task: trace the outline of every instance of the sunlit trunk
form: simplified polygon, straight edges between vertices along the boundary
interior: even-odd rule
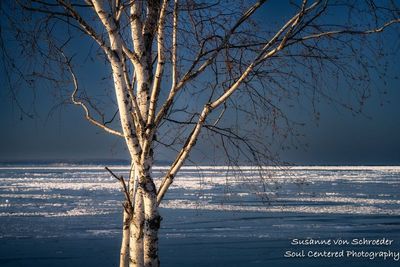
[[[128,266],[129,254],[129,244],[130,224],[130,216],[126,210],[124,210],[123,217],[123,222],[122,237],[120,255],[120,267],[126,267]]]
[[[122,237],[120,255],[120,267],[129,267],[129,253],[130,233],[130,227],[132,216],[131,212],[129,211],[129,207],[130,203],[135,203],[134,198],[134,194],[136,191],[135,172],[134,163],[132,160],[129,176],[129,194],[130,202],[127,200],[125,200],[123,214],[123,222]]]
[[[137,168],[134,168],[130,175],[130,201],[134,206],[134,211],[133,216],[128,215],[126,211],[124,211],[123,226],[123,235],[120,256],[120,267],[127,267],[126,263],[129,258],[129,266],[142,267],[143,265],[143,235],[142,233],[144,214],[141,189],[135,192],[135,186],[133,182],[137,180]],[[140,153],[139,142],[135,130],[133,119],[131,115],[132,107],[130,96],[127,92],[126,84],[123,78],[124,73],[121,61],[117,58],[112,61],[112,67],[114,83],[122,128],[126,143],[132,159],[133,161],[137,160],[138,156]],[[117,43],[118,39],[114,41]]]
[[[135,201],[134,214],[130,226],[130,235],[129,258],[129,267],[144,267],[143,239],[144,215],[143,199],[142,195],[142,189],[138,188],[136,191]]]
[[[144,235],[144,267],[159,267],[158,246],[158,231],[160,227],[161,218],[158,211],[156,191],[155,186],[152,180],[148,179],[146,182],[143,196],[144,210],[144,214],[145,216],[143,233]]]
[[[144,163],[145,167],[136,169],[136,181],[138,181],[137,185],[136,194],[134,200],[135,204],[134,211],[134,215],[131,222],[130,229],[130,267],[159,267],[158,246],[158,230],[160,226],[161,217],[159,217],[156,193],[156,188],[150,174],[151,165],[151,161]]]

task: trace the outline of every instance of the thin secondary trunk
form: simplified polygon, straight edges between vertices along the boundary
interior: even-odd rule
[[[142,195],[142,189],[138,188],[136,191],[134,214],[130,225],[130,229],[129,260],[129,267],[144,267],[143,239],[144,215],[143,199]]]
[[[120,267],[128,267],[129,265],[129,252],[130,232],[130,225],[132,217],[132,215],[131,214],[127,212],[126,207],[131,208],[129,207],[129,203],[126,199],[125,202],[125,207],[123,210],[123,225],[122,238],[120,256]],[[135,203],[134,198],[135,200],[136,184],[134,163],[132,160],[129,176],[129,193],[130,203]]]
[[[128,266],[129,252],[129,244],[130,224],[130,215],[126,211],[124,208],[123,219],[123,229],[121,246],[120,257],[120,267],[126,267]]]

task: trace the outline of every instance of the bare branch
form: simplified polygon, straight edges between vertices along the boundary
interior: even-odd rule
[[[172,85],[171,91],[167,99],[164,104],[161,108],[156,117],[154,124],[157,126],[165,115],[166,115],[174,100],[176,93],[189,81],[195,78],[207,68],[213,61],[228,42],[230,38],[234,33],[238,27],[249,18],[258,9],[267,1],[265,0],[260,0],[250,7],[239,19],[229,31],[225,36],[223,40],[220,45],[216,48],[210,57],[196,70],[194,69],[204,54],[208,53],[200,53],[193,62],[191,66],[176,85],[176,86]]]
[[[128,92],[132,101],[132,105],[134,110],[133,114],[132,114],[134,118],[136,127],[138,131],[137,134],[138,136],[141,135],[144,130],[145,126],[145,123],[141,115],[138,105],[137,101],[136,96],[134,93],[134,90],[132,84],[134,84],[130,82],[129,74],[126,66],[126,62],[124,59],[122,62],[123,66],[123,70],[125,82],[126,83]]]
[[[61,6],[65,8],[65,9],[78,23],[85,32],[95,40],[108,56],[112,55],[112,52],[108,45],[105,42],[95,31],[82,17],[74,8],[71,4],[63,0],[57,0],[57,1]]]
[[[372,29],[364,30],[337,30],[319,33],[305,36],[298,39],[293,42],[294,43],[306,41],[306,40],[317,39],[325,37],[331,37],[337,35],[367,35],[372,34],[379,33],[383,31],[390,26],[394,24],[400,23],[400,19],[394,19],[388,22],[387,22],[380,27]]]
[[[74,18],[70,14],[59,12],[52,10],[42,8],[38,7],[28,6],[24,4],[19,0],[17,0],[17,3],[24,9],[29,11],[41,13],[46,14],[53,16],[64,16],[62,17]],[[44,4],[43,3],[42,1],[33,1],[36,2]],[[52,6],[54,6],[53,4]]]
[[[127,205],[124,205],[125,210],[131,217],[133,214],[133,210],[134,208],[131,201],[128,188],[122,175],[119,177],[111,171],[108,167],[105,167],[106,170],[115,178],[120,182],[124,193],[125,199],[125,203],[126,201]]]
[[[161,85],[162,76],[164,71],[165,57],[164,34],[164,28],[166,16],[166,12],[168,1],[164,0],[163,1],[158,22],[157,44],[158,60],[157,65],[155,73],[149,107],[149,113],[147,121],[147,125],[148,127],[153,124],[154,120],[155,112]]]
[[[178,68],[177,63],[177,49],[178,43],[177,45],[178,25],[178,0],[174,0],[173,21],[172,43],[172,57],[171,61],[172,67],[172,73],[171,90],[169,91],[174,92],[176,89],[177,81],[178,77],[178,73],[177,68]]]
[[[167,0],[163,0],[158,21],[157,45],[158,59],[153,85],[150,98],[149,109],[146,126],[146,131],[147,139],[146,137],[143,144],[142,161],[143,161],[147,158],[151,147],[154,132],[154,128],[153,126],[155,114],[156,109],[159,95],[163,72],[164,72],[165,57],[164,36],[164,29],[166,17],[166,11],[168,2]]]
[[[206,104],[203,109],[198,121],[192,131],[189,135],[183,147],[168,171],[163,180],[161,184],[157,193],[157,203],[160,204],[163,198],[169,187],[172,183],[175,176],[184,162],[192,148],[195,144],[200,133],[202,127],[205,122],[206,118],[212,109],[210,105]]]
[[[85,117],[88,121],[107,132],[116,135],[121,137],[125,136],[123,134],[117,131],[106,126],[105,124],[101,123],[93,118],[90,114],[88,107],[81,101],[76,98],[77,93],[79,88],[78,81],[78,80],[75,74],[71,65],[70,58],[69,60],[61,50],[61,53],[65,59],[65,63],[66,63],[74,83],[74,89],[71,95],[71,100],[73,104],[77,105],[82,107],[82,108],[85,112]]]

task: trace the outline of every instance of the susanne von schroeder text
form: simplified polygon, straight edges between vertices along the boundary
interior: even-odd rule
[[[366,238],[342,239],[341,238],[335,239],[318,239],[309,238],[305,239],[292,239],[291,241],[291,245],[329,245],[366,245],[385,246],[389,246],[393,244],[394,240],[386,238],[375,238],[370,239]]]

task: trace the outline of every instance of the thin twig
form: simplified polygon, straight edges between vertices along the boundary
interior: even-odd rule
[[[131,215],[133,214],[133,206],[129,196],[128,188],[127,187],[124,179],[123,176],[118,177],[115,173],[114,173],[107,167],[104,168],[115,178],[122,184],[122,186],[126,200],[127,204],[128,203],[129,208],[127,211],[127,208],[124,204],[124,207],[127,213]]]

